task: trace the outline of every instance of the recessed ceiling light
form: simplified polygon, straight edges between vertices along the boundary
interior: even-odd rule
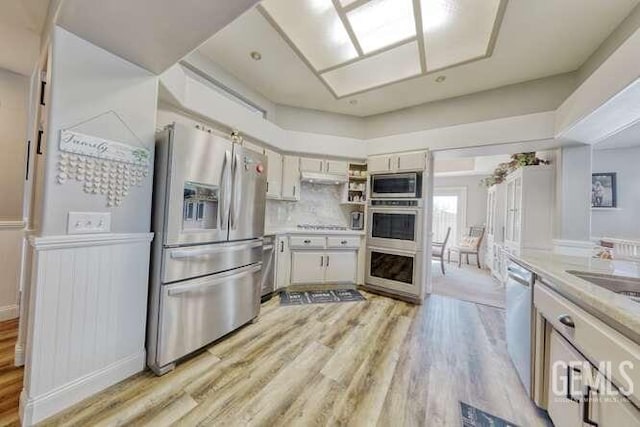
[[[256,51],[252,51],[250,54],[250,57],[254,60],[258,61],[262,59],[262,57],[261,53]]]
[[[352,105],[356,105],[358,104],[358,100],[357,99],[353,99],[348,102]]]
[[[441,75],[437,77],[436,76],[435,82],[440,83],[444,82],[446,80],[446,76],[445,75]]]

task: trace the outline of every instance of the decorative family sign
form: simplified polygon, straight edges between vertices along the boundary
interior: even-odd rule
[[[60,136],[57,182],[61,185],[70,180],[75,180],[83,183],[84,192],[90,194],[103,194],[107,196],[107,207],[119,206],[127,195],[131,186],[140,186],[144,177],[148,175],[150,156],[149,150],[67,130],[62,130]]]

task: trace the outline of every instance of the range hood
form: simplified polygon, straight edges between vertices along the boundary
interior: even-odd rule
[[[325,173],[304,171],[301,174],[301,181],[306,182],[322,184],[331,185],[338,185],[346,183],[348,180],[346,175],[342,175]]]

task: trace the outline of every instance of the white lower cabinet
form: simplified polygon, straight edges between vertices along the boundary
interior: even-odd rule
[[[333,252],[326,252],[326,263],[325,280],[326,283],[356,283],[357,265],[357,251],[335,251]]]
[[[325,252],[307,251],[292,251],[291,284],[310,284],[323,283],[325,275]]]
[[[621,426],[640,426],[640,411],[624,397],[614,385],[606,379],[605,375],[583,358],[578,351],[557,332],[553,329],[550,340],[549,377],[548,386],[548,412],[554,424],[559,427],[588,426],[608,427]]]
[[[294,251],[292,253],[291,284],[355,283],[357,272],[357,251]]]
[[[291,256],[289,246],[288,235],[279,235],[276,239],[276,259],[275,257],[276,265],[275,288],[278,289],[287,287],[290,280],[290,274]]]
[[[583,365],[584,359],[555,331],[551,331],[550,348],[548,392],[548,412],[555,425],[561,427],[581,426],[582,391],[583,385]]]

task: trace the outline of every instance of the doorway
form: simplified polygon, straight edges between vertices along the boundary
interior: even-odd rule
[[[434,188],[433,207],[433,224],[432,229],[434,242],[443,242],[446,237],[448,229],[451,228],[451,232],[449,238],[449,242],[458,242],[466,225],[466,208],[467,204],[466,197],[467,189],[464,187],[438,187]]]

